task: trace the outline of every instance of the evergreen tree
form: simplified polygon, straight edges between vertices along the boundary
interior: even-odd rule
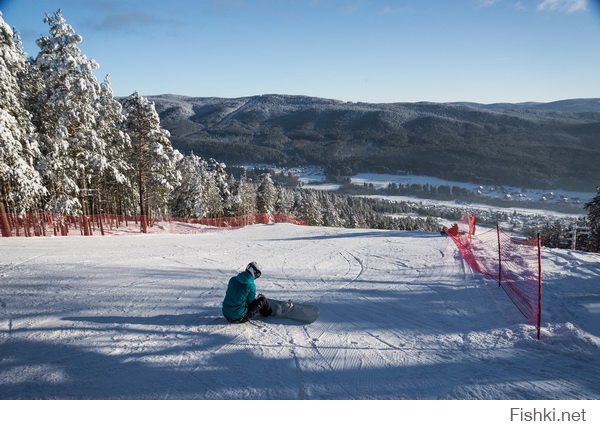
[[[568,246],[565,240],[566,234],[565,228],[561,224],[557,221],[552,224],[546,224],[541,230],[541,242],[542,246],[556,248],[567,248]]]
[[[42,185],[40,176],[34,167],[34,163],[40,155],[29,113],[25,109],[21,95],[22,89],[19,83],[18,75],[25,72],[26,67],[23,52],[18,38],[6,23],[0,12],[0,228],[3,236],[11,235],[7,216],[8,212],[23,212],[35,209],[41,196],[45,191]]]
[[[229,177],[226,169],[226,165],[211,158],[208,163],[210,175],[213,178],[209,180],[212,187],[213,183],[217,194],[214,199],[214,203],[211,204],[213,216],[218,216],[231,215],[231,192],[229,188]]]
[[[243,203],[242,198],[238,191],[239,182],[236,182],[232,188],[232,194],[230,204],[230,211],[231,216],[238,216],[243,215],[243,208],[242,210]]]
[[[215,174],[208,174],[204,181],[204,190],[203,203],[206,210],[206,216],[213,218],[223,217],[223,201],[220,194],[218,185]]]
[[[256,189],[253,183],[244,176],[242,176],[238,182],[236,188],[236,192],[233,199],[236,212],[240,215],[253,215],[257,213]]]
[[[275,206],[274,211],[277,213],[290,214],[293,212],[294,200],[294,195],[292,191],[280,185],[276,185],[276,193]]]
[[[123,214],[133,207],[133,185],[130,179],[133,175],[133,168],[130,163],[132,151],[131,141],[129,136],[124,131],[125,118],[121,104],[115,100],[108,76],[106,76],[100,87],[100,93],[97,105],[98,114],[97,123],[97,130],[98,136],[104,143],[106,166],[101,170],[95,185],[97,204],[102,211]]]
[[[302,217],[302,209],[304,197],[304,195],[301,188],[297,188],[293,190],[293,195],[292,214],[298,217]]]
[[[333,227],[343,227],[344,224],[339,212],[338,211],[338,206],[337,199],[334,194],[329,193],[329,195],[323,195],[323,225]]]
[[[265,173],[267,174],[262,175],[257,191],[256,203],[257,207],[257,211],[260,213],[267,213],[269,214],[274,212],[276,203],[277,195],[277,191],[271,177],[269,173]]]
[[[179,183],[180,176],[175,167],[176,162],[181,158],[181,154],[172,148],[169,137],[168,132],[160,127],[160,120],[153,103],[135,92],[124,101],[123,106],[126,118],[125,123],[125,129],[131,140],[133,150],[131,163],[134,169],[134,176],[133,180],[137,186],[139,205],[139,211],[142,220],[141,231],[146,233],[149,216],[154,212],[164,215],[170,199],[169,195]]]
[[[587,218],[590,225],[592,238],[591,236],[591,246],[592,250],[596,251],[600,251],[600,187],[597,187],[597,194],[592,200],[585,204],[584,208],[588,211],[588,216]]]
[[[308,191],[303,196],[301,205],[300,214],[301,219],[305,221],[309,225],[313,226],[317,226],[322,225],[323,220],[322,217],[322,209],[319,204],[315,196],[312,192]]]
[[[177,169],[181,175],[181,180],[178,186],[174,189],[171,206],[173,215],[177,217],[190,217],[201,218],[206,216],[207,212],[207,208],[205,198],[206,193],[207,169],[207,163],[193,153],[184,157],[177,162]]]
[[[83,40],[66,21],[59,9],[53,16],[47,15],[44,20],[50,27],[49,34],[37,40],[40,51],[32,64],[38,79],[38,84],[43,86],[35,91],[36,99],[32,100],[34,122],[40,133],[41,148],[43,159],[41,165],[42,173],[50,192],[47,208],[53,211],[66,214],[89,213],[90,186],[93,178],[99,174],[106,165],[104,143],[97,135],[95,106],[100,88],[92,71],[98,67],[96,63],[82,54],[78,46]]]

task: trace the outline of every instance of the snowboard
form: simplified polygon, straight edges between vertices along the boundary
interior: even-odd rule
[[[272,316],[289,319],[309,324],[315,321],[319,315],[319,310],[317,306],[310,304],[300,304],[289,301],[282,301],[268,298],[268,302],[273,311]]]

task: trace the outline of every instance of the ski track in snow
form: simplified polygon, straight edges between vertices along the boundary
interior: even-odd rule
[[[600,255],[548,249],[543,252],[544,289],[542,341],[535,340],[535,329],[528,325],[500,288],[474,273],[463,262],[451,241],[438,234],[271,225],[190,235],[166,234],[102,237],[8,238],[0,241],[0,398],[7,399],[534,399],[596,399],[600,397],[600,290]],[[258,289],[268,297],[315,303],[320,307],[320,318],[310,326],[276,318],[257,319],[248,324],[228,325],[219,311],[228,280],[253,259],[262,262],[265,274],[257,281]]]

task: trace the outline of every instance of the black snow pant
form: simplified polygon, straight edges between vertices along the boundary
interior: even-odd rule
[[[237,320],[231,321],[233,323],[244,323],[255,316],[258,312],[263,316],[269,316],[272,314],[272,310],[270,306],[266,297],[260,295],[248,305],[248,310],[247,314],[243,317]]]

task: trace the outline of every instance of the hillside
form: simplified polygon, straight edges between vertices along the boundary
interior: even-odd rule
[[[210,230],[198,235],[161,234],[110,236],[0,239],[0,325],[0,399],[518,399],[598,399],[600,395],[600,325],[598,279],[600,275],[600,255],[543,249],[544,284],[541,341],[500,288],[473,272],[464,264],[451,240],[438,234],[304,227],[279,224],[232,230]],[[275,317],[241,325],[226,324],[220,309],[228,279],[253,258],[263,264],[263,276],[257,280],[259,291],[270,297],[318,304],[322,315],[314,324],[304,326]]]
[[[231,163],[271,163],[279,165],[321,165],[332,176],[364,172],[395,173],[401,171],[475,183],[593,191],[600,181],[600,99],[582,99],[543,103],[501,104],[484,105],[472,103],[406,103],[384,104],[352,103],[301,96],[267,95],[232,99],[187,97],[172,95],[150,96],[155,103],[163,124],[171,133],[174,146],[184,152],[192,151],[205,157],[212,157]]]

